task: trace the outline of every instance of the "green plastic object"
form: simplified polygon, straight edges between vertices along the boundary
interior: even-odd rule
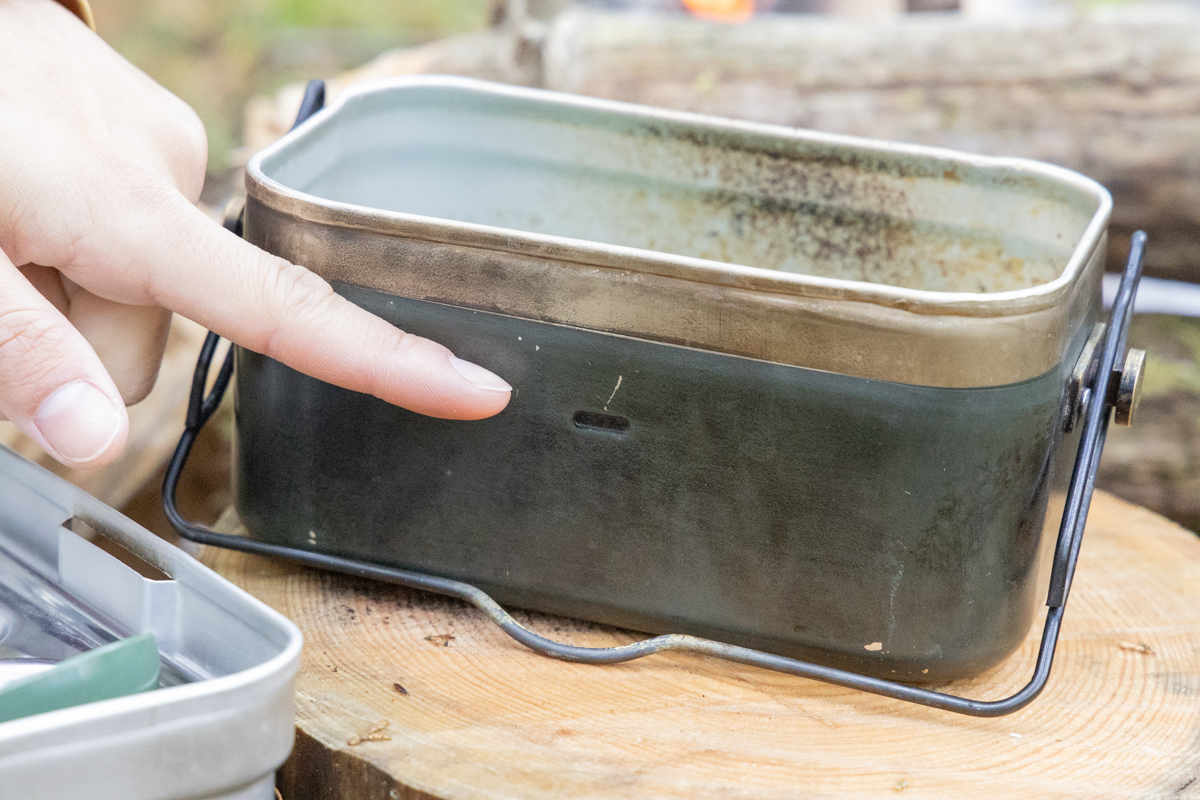
[[[160,656],[154,634],[142,633],[95,649],[64,660],[52,669],[15,682],[0,690],[0,723],[33,715],[98,701],[131,695],[157,688],[159,680]]]

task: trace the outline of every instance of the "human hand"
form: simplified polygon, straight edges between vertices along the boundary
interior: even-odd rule
[[[96,468],[112,460],[123,447],[129,425],[124,405],[138,402],[152,388],[164,350],[171,309],[231,340],[317,378],[378,397],[421,414],[454,419],[480,419],[498,413],[509,401],[511,386],[487,370],[454,357],[445,347],[399,330],[334,294],[328,283],[302,267],[264,253],[218,226],[194,206],[203,184],[207,152],[206,134],[195,112],[117,54],[69,12],[51,0],[0,0],[0,412],[63,464]]]

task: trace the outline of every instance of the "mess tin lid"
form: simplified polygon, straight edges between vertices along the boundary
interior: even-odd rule
[[[61,478],[0,445],[0,796],[36,800],[79,796],[104,800],[176,800],[199,797],[249,796],[247,787],[270,781],[294,742],[293,685],[303,641],[294,624],[187,555]]]

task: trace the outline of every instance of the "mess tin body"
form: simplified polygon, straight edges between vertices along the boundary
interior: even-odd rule
[[[355,303],[504,377],[516,388],[507,410],[476,423],[431,419],[316,381],[250,351],[237,351],[235,479],[239,512],[260,539],[467,580],[510,604],[656,632],[683,632],[906,681],[941,680],[979,673],[1014,650],[1028,631],[1044,581],[1047,509],[1062,492],[1075,452],[1073,371],[1100,314],[1100,281],[1110,196],[1094,181],[1052,166],[731,121],[454,78],[427,77],[385,82],[352,91],[249,162],[245,233],[250,242],[318,272]]]

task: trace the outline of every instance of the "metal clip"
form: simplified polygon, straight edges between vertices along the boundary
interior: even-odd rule
[[[1078,423],[1086,404],[1084,388],[1092,382],[1098,365],[1098,348],[1103,339],[1106,328],[1105,323],[1096,323],[1084,346],[1068,380],[1063,427],[1064,432],[1070,433]]]

